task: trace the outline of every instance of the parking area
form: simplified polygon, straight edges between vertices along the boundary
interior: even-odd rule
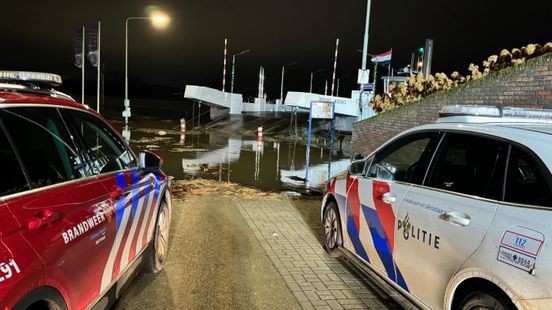
[[[279,199],[237,199],[211,193],[206,195],[190,195],[174,201],[169,259],[165,269],[159,275],[139,274],[116,305],[116,309],[148,308],[153,309],[179,308],[194,309],[216,308],[247,309],[395,309],[400,308],[389,296],[370,281],[360,276],[343,261],[331,258],[324,252],[320,240],[319,199],[290,199],[283,196]]]

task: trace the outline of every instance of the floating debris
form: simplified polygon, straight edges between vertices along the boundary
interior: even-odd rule
[[[131,130],[134,132],[138,132],[152,134],[160,134],[160,132],[164,132],[166,136],[166,134],[176,135],[180,133],[179,131],[172,129],[165,129],[147,128],[136,128]]]
[[[223,196],[243,199],[248,200],[275,200],[282,199],[282,195],[270,192],[264,192],[256,189],[243,186],[234,183],[220,182],[214,180],[200,179],[193,179],[191,180],[176,180],[172,182],[172,193],[175,198],[183,198],[187,195],[201,195],[218,194]]]
[[[194,148],[184,148],[174,147],[176,148],[172,148],[168,151],[173,152],[179,153],[182,152],[204,152],[209,151],[208,149]]]
[[[302,196],[301,193],[293,191],[283,191],[282,194],[292,197],[300,197]]]
[[[169,137],[141,137],[143,138],[136,139],[132,139],[131,142],[134,143],[153,143],[165,141],[170,141],[173,139]]]

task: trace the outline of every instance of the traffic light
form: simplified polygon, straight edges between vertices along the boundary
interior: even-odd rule
[[[420,47],[418,50],[419,53],[422,54],[424,53],[424,47]]]

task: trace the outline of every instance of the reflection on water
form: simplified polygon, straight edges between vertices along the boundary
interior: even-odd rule
[[[345,143],[342,150],[334,150],[331,154],[332,162],[329,166],[330,150],[325,146],[311,146],[309,170],[307,179],[306,162],[307,146],[295,141],[267,141],[247,139],[237,136],[224,136],[214,133],[180,132],[180,123],[176,121],[144,120],[133,122],[129,128],[131,135],[130,145],[137,151],[150,150],[162,156],[164,160],[163,169],[166,173],[178,179],[197,177],[227,181],[258,188],[267,191],[279,192],[284,191],[320,191],[323,187],[328,175],[334,175],[346,169],[349,162],[350,152],[350,145]],[[265,140],[271,138],[265,136]]]

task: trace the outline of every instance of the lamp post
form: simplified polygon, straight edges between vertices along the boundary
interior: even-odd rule
[[[250,52],[250,49],[246,49],[248,50],[245,50],[236,54],[233,54],[232,63],[232,69],[231,86],[231,93],[233,93],[234,88],[235,70],[235,66],[236,56],[239,56]]]
[[[346,75],[344,76],[343,76],[337,79],[337,85],[336,96],[339,97],[340,81],[340,80],[344,80],[350,78],[350,75]]]
[[[150,20],[153,26],[159,28],[163,28],[167,25],[170,20],[168,16],[158,11],[157,11],[148,16],[132,17],[128,17],[125,22],[125,93],[124,106],[125,108],[121,115],[125,118],[125,128],[128,124],[128,119],[131,115],[130,102],[128,96],[128,29],[129,21],[134,20]]]
[[[371,7],[371,0],[367,0],[367,9],[365,25],[364,39],[363,43],[362,56],[362,69],[365,70],[367,69],[367,62],[368,50],[369,30],[370,19]]]
[[[284,81],[285,67],[289,67],[294,65],[297,64],[297,61],[294,61],[286,65],[283,65],[282,68],[281,82],[281,86],[280,101],[282,105],[283,103],[283,93]]]
[[[313,72],[311,72],[310,77],[310,85],[309,92],[312,93],[313,85],[313,79],[315,74],[323,72],[325,69],[326,68],[323,68],[319,69]]]

